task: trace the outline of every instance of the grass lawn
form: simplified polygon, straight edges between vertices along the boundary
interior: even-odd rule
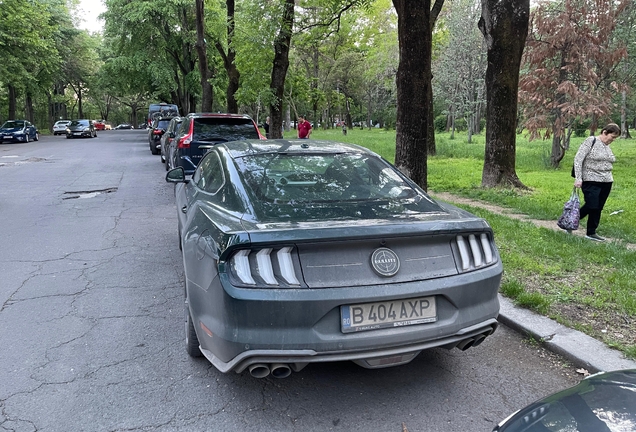
[[[461,206],[487,220],[493,228],[504,265],[504,277],[500,291],[518,304],[541,313],[569,326],[585,332],[636,359],[636,253],[620,243],[599,243],[547,229],[478,208]],[[584,137],[573,137],[571,147],[558,169],[549,166],[550,141],[529,141],[525,135],[517,135],[516,171],[519,178],[530,190],[526,191],[498,188],[484,190],[481,186],[485,135],[473,136],[473,142],[468,144],[466,134],[455,134],[455,140],[446,133],[436,135],[437,155],[428,159],[428,185],[431,192],[446,192],[510,208],[534,219],[557,220],[570,194],[574,181],[570,174],[573,158]],[[636,140],[618,140],[611,145],[616,158],[613,189],[603,212],[598,234],[632,244],[636,243],[636,192],[635,188]],[[393,163],[395,150],[395,132],[380,129],[362,130],[353,128],[344,136],[340,130],[314,130],[311,138],[334,140],[358,144],[373,150]],[[585,229],[585,219],[579,229]]]

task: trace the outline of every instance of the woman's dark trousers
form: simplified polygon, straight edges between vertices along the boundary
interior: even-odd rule
[[[580,218],[582,219],[588,215],[587,230],[586,235],[596,234],[596,230],[600,222],[601,213],[612,188],[612,182],[599,182],[583,181],[581,188],[583,192],[585,203],[580,209]]]

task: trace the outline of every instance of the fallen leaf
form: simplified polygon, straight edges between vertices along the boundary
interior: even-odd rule
[[[588,376],[591,374],[586,369],[580,368],[576,370],[576,372],[583,375],[584,376]]]

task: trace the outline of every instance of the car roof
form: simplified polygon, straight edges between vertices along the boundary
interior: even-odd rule
[[[202,117],[211,118],[223,118],[244,119],[251,119],[250,115],[244,114],[222,113],[190,113],[185,117],[192,118],[204,118]]]
[[[369,150],[360,146],[353,144],[332,141],[299,139],[294,140],[280,139],[261,140],[254,139],[229,142],[217,145],[224,147],[233,158],[237,158],[262,154],[283,153],[288,154],[292,153],[299,154],[314,154],[318,153],[323,154],[354,153],[358,154],[363,153],[375,156],[378,156]]]

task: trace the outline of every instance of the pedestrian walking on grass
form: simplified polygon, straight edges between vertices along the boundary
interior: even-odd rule
[[[312,129],[312,128],[311,124],[307,121],[305,116],[301,115],[300,114],[297,129],[298,127],[298,138],[303,139],[308,139],[310,136]]]
[[[580,220],[588,216],[586,238],[596,241],[605,241],[596,232],[600,222],[601,213],[612,188],[613,180],[612,170],[615,157],[609,145],[620,135],[621,131],[618,125],[611,123],[603,128],[600,135],[588,137],[580,146],[574,158],[574,186],[582,190],[585,202],[580,209]]]

